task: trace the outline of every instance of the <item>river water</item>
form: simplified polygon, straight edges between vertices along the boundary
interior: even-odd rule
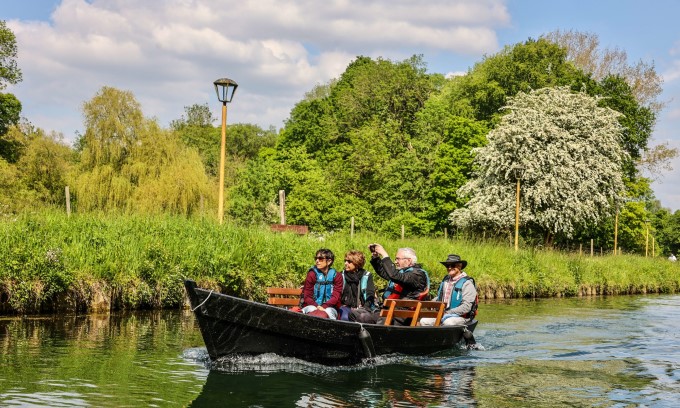
[[[194,407],[428,407],[447,406],[514,407],[579,407],[678,406],[680,398],[680,296],[629,296],[586,298],[492,301],[481,304],[475,338],[485,349],[469,351],[458,349],[427,357],[390,356],[379,358],[375,365],[328,367],[270,355],[210,362],[192,314],[178,311],[137,312],[128,314],[0,318],[0,406],[38,406],[61,407],[84,406],[119,407],[123,406]]]

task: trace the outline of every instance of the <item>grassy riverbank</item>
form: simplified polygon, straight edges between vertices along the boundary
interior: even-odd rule
[[[69,218],[62,214],[45,213],[0,220],[0,313],[29,313],[41,311],[89,311],[130,308],[180,307],[183,303],[182,278],[194,278],[200,285],[250,299],[264,300],[266,286],[299,286],[316,250],[321,247],[331,248],[336,255],[336,267],[340,268],[344,251],[356,248],[366,251],[367,243],[380,241],[392,255],[398,247],[412,246],[435,283],[446,273],[438,261],[450,253],[458,253],[470,263],[466,271],[476,279],[482,297],[538,297],[644,293],[671,293],[680,291],[680,266],[663,258],[647,258],[629,255],[594,257],[550,251],[521,250],[517,252],[508,245],[439,238],[389,239],[374,234],[358,233],[352,239],[345,233],[302,236],[272,233],[266,228],[244,228],[226,224],[219,227],[213,219],[172,217],[75,215]]]

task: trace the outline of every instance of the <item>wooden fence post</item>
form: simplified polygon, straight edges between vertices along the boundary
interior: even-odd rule
[[[401,226],[401,239],[404,240],[405,230],[403,223]]]
[[[70,196],[69,185],[65,186],[65,195],[66,207],[67,217],[70,217],[71,213],[71,209]]]
[[[286,225],[285,214],[285,190],[279,190],[280,216],[280,224],[282,225]]]
[[[351,218],[351,238],[355,237],[354,236],[354,232],[355,220],[353,215]]]
[[[444,238],[446,239],[448,238],[447,234],[448,235],[447,231],[447,227],[445,227],[444,230]]]
[[[590,244],[590,247],[591,257],[595,256],[594,255],[594,242],[592,238],[590,241],[591,246]]]

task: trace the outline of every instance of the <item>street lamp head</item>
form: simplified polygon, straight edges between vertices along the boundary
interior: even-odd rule
[[[524,173],[525,169],[525,167],[523,165],[519,164],[512,166],[511,170],[516,180],[517,180],[521,179]]]
[[[238,86],[236,82],[228,78],[220,78],[214,82],[215,89],[217,94],[218,100],[224,104],[230,103]]]

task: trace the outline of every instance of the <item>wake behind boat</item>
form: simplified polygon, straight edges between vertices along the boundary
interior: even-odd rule
[[[455,347],[461,340],[466,332],[471,333],[477,325],[476,319],[465,326],[415,327],[366,324],[319,318],[256,302],[218,293],[197,287],[194,281],[186,280],[185,285],[192,309],[195,313],[209,356],[213,361],[225,356],[242,354],[251,355],[270,353],[331,365],[351,364],[360,363],[362,359],[394,353],[413,355],[425,355]]]

